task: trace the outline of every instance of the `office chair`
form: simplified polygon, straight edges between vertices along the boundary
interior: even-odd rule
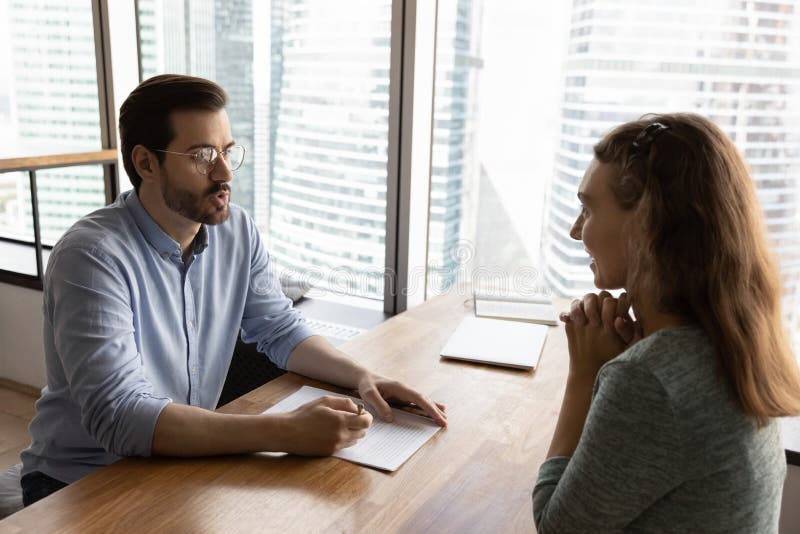
[[[221,394],[218,402],[217,407],[224,405],[273,379],[278,377],[285,373],[271,362],[265,355],[257,351],[256,344],[246,344],[238,339]]]

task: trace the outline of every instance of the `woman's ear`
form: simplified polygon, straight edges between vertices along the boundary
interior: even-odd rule
[[[149,182],[156,181],[159,176],[160,167],[157,159],[153,153],[142,145],[136,145],[132,150],[132,162],[138,175],[142,178],[143,182]]]

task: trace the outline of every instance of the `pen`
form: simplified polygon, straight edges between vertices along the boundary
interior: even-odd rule
[[[364,406],[362,403],[358,403],[357,406],[357,415],[361,416],[364,410]]]

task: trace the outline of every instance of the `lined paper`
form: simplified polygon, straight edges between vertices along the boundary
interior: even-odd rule
[[[356,445],[336,452],[333,456],[356,463],[388,471],[395,471],[429,440],[435,434],[442,428],[431,420],[392,408],[395,422],[389,423],[383,421],[374,409],[365,404],[365,409],[373,415],[373,422],[366,434]],[[263,413],[283,413],[291,411],[309,402],[324,396],[332,396],[348,398],[357,403],[362,401],[356,398],[304,385],[297,391]]]

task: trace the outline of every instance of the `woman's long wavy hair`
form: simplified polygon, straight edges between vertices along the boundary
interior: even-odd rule
[[[655,292],[654,301],[661,312],[675,314],[701,325],[711,339],[721,367],[745,413],[753,416],[761,427],[769,418],[800,414],[800,372],[791,351],[781,315],[781,283],[776,263],[768,245],[762,214],[748,168],[730,139],[708,119],[692,114],[648,115],[615,128],[593,147],[596,160],[618,167],[617,179],[609,185],[622,208],[635,210],[636,227],[628,249],[630,262],[626,287],[634,302],[638,291]],[[646,127],[656,122],[668,127],[642,143],[633,144]]]

